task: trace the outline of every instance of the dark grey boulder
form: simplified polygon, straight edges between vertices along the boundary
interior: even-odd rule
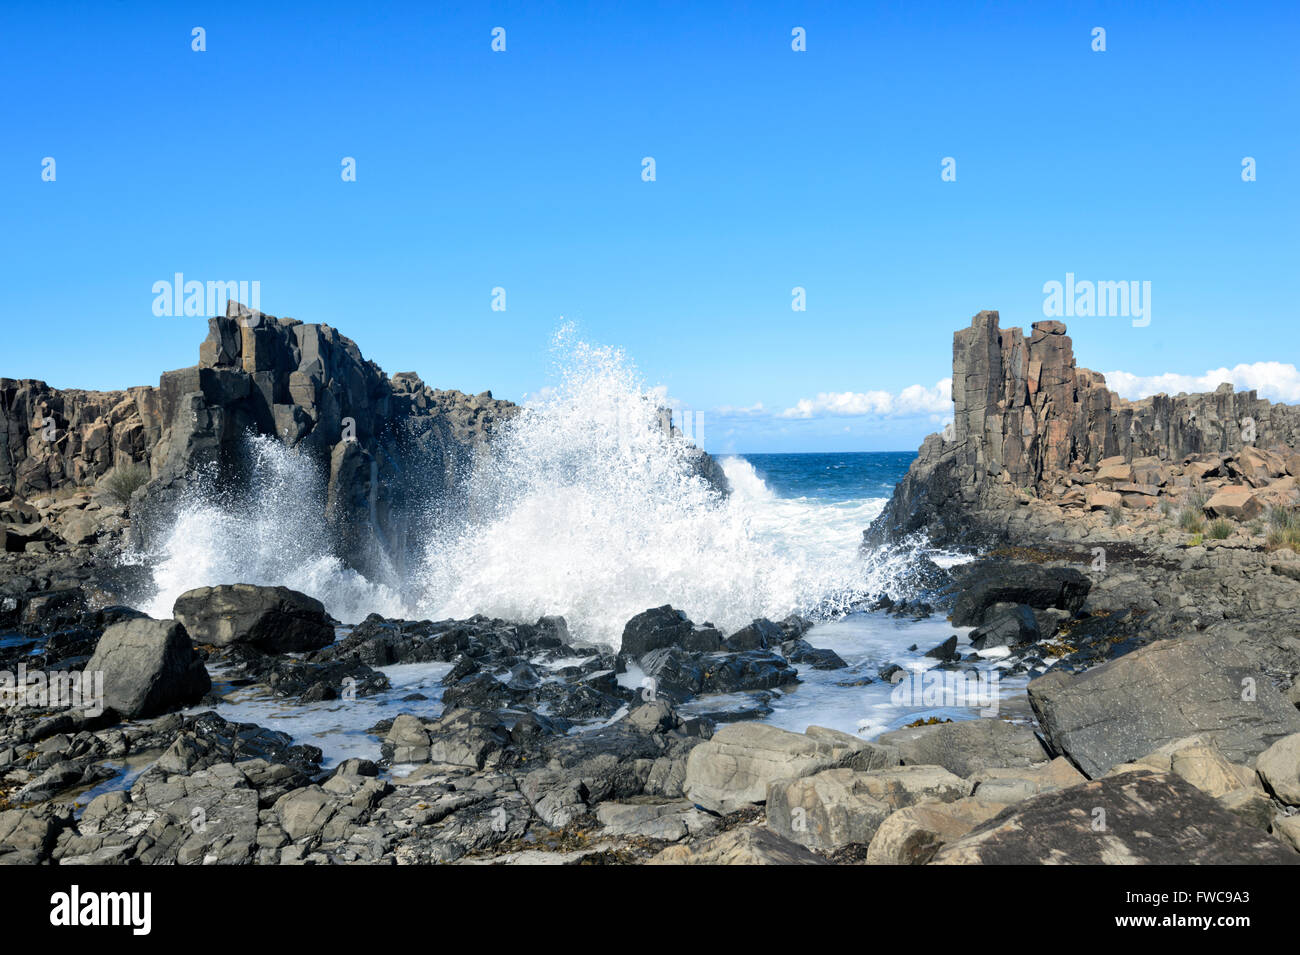
[[[955,601],[951,618],[955,626],[973,626],[985,623],[984,614],[994,605],[1000,603],[1026,604],[1033,609],[1054,608],[1074,612],[1081,608],[1092,585],[1085,575],[1072,568],[1046,567],[1034,564],[1000,564],[995,566],[978,565],[961,580],[962,589]]]
[[[1040,638],[1040,633],[1034,610],[1027,605],[1021,604],[999,613],[986,623],[971,632],[970,641],[973,647],[979,650],[1000,647],[1015,647],[1037,642]]]
[[[625,625],[619,653],[636,659],[653,650],[682,646],[682,642],[693,632],[694,626],[682,611],[675,610],[669,605],[649,609],[632,617]]]
[[[239,643],[247,644],[268,653],[305,652],[323,648],[334,641],[334,628],[320,601],[284,587],[264,587],[247,584],[234,584],[200,588],[183,593],[174,604],[173,613],[196,643],[224,647]]]
[[[195,653],[184,626],[173,620],[134,619],[114,624],[105,631],[86,667],[88,674],[103,673],[105,707],[126,718],[148,716],[197,701],[210,689],[211,682],[203,663]]]
[[[925,656],[944,662],[955,662],[961,659],[956,649],[958,641],[957,635],[953,635],[942,643],[925,652]]]
[[[728,650],[736,652],[752,650],[764,650],[778,645],[787,639],[785,631],[778,625],[765,618],[757,618],[750,624],[728,637],[724,642],[724,647]]]
[[[1204,634],[1155,642],[1079,675],[1053,671],[1028,684],[1028,697],[1053,754],[1065,755],[1092,779],[1118,764],[1139,759],[1171,741],[1197,735],[1214,744],[1232,762],[1247,763],[1277,740],[1300,730],[1300,712],[1273,687],[1265,673],[1225,637]]]

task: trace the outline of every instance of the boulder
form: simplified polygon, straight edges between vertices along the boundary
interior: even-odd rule
[[[992,768],[979,771],[970,778],[975,785],[974,795],[985,802],[1011,804],[1042,793],[1064,788],[1086,782],[1086,778],[1065,757],[1058,757],[1047,763],[1019,768]]]
[[[992,616],[988,622],[972,631],[969,636],[971,644],[976,650],[981,650],[999,647],[1015,647],[1037,642],[1040,638],[1040,632],[1033,609],[1024,604],[1019,604],[1012,609]]]
[[[958,637],[954,635],[924,653],[925,656],[944,662],[955,662],[961,659],[957,649]]]
[[[247,584],[234,584],[200,588],[183,593],[175,602],[173,612],[196,643],[224,647],[239,643],[247,644],[268,653],[305,652],[328,646],[335,638],[333,626],[320,601],[284,587],[264,587]]]
[[[688,756],[684,788],[687,796],[703,808],[717,812],[731,812],[767,799],[768,784],[777,779],[807,775],[845,763],[870,747],[866,742],[844,734],[834,736],[799,734],[765,724],[744,722],[729,724],[718,729],[710,740],[694,747]]]
[[[922,865],[930,861],[942,846],[961,838],[976,826],[994,817],[1006,807],[1005,803],[985,801],[976,795],[947,802],[927,802],[903,808],[891,814],[880,824],[871,840],[866,858],[867,864],[902,865]]]
[[[1010,807],[943,848],[935,856],[933,864],[1000,864],[1023,865],[1060,864],[1147,864],[1170,865],[1205,864],[1300,864],[1300,856],[1267,834],[1255,828],[1176,775],[1139,771],[1127,773],[1040,795]]]
[[[1204,511],[1207,516],[1229,518],[1237,520],[1250,520],[1260,515],[1264,508],[1252,489],[1246,486],[1230,485],[1217,490],[1204,506]]]
[[[1067,756],[1090,778],[1098,778],[1113,766],[1141,757],[1170,742],[1194,735],[1212,743],[1232,762],[1247,762],[1284,736],[1300,731],[1300,712],[1275,690],[1267,677],[1224,637],[1202,634],[1156,642],[1078,675],[1052,671],[1028,684],[1029,699],[1052,753]]]
[[[1024,767],[1047,761],[1048,755],[1030,727],[993,718],[969,720],[909,727],[885,733],[877,738],[878,743],[896,747],[903,762],[909,765],[937,765],[963,777],[994,767]]]
[[[399,714],[394,720],[384,742],[384,752],[391,752],[390,760],[397,764],[428,762],[430,754],[429,734],[423,723],[416,717],[410,714]]]
[[[735,652],[754,650],[763,650],[777,646],[786,639],[784,631],[776,624],[765,618],[759,618],[727,638],[724,642],[724,646],[727,650]]]
[[[1089,511],[1108,510],[1122,506],[1124,497],[1118,492],[1093,487],[1089,487],[1085,492],[1085,506]]]
[[[210,688],[211,682],[203,662],[195,653],[185,627],[177,621],[140,618],[116,623],[105,631],[85,669],[87,673],[103,672],[104,704],[122,717],[131,718],[154,715],[199,700]]]
[[[1098,469],[1095,480],[1101,484],[1115,484],[1132,482],[1132,468],[1128,464],[1118,463],[1108,465]]]
[[[1300,853],[1300,814],[1288,816],[1278,816],[1272,820],[1272,832],[1277,838]]]
[[[625,625],[620,648],[620,655],[636,659],[656,650],[675,649],[692,653],[711,653],[723,647],[722,633],[710,625],[696,626],[681,612],[667,605],[644,611],[631,618]]]
[[[1300,733],[1281,738],[1259,755],[1256,765],[1256,770],[1267,788],[1278,800],[1289,805],[1300,806]]]
[[[948,802],[965,797],[971,785],[938,766],[906,766],[862,773],[846,768],[831,769],[803,778],[781,779],[769,784],[766,803],[767,826],[782,836],[811,848],[832,849],[855,843],[865,845],[870,843],[879,825],[894,811],[926,801]]]
[[[647,865],[825,865],[829,863],[806,848],[760,826],[747,826],[734,829],[694,845],[670,846],[648,860]]]
[[[1122,764],[1112,768],[1108,775],[1143,769],[1159,772],[1173,772],[1207,794],[1218,799],[1243,789],[1262,790],[1254,771],[1247,766],[1232,763],[1219,750],[1216,745],[1197,736],[1174,741],[1131,763]]]
[[[963,589],[955,601],[951,619],[954,626],[972,626],[984,623],[984,613],[997,603],[1025,604],[1034,609],[1055,608],[1074,612],[1080,609],[1091,587],[1091,582],[1080,572],[1072,568],[1056,568],[1033,564],[1002,564],[998,566],[981,567],[963,582]]]
[[[622,803],[616,802],[604,802],[597,807],[595,813],[598,820],[609,834],[675,842],[689,835],[708,835],[718,827],[717,818],[697,809],[688,800],[672,800],[663,802]]]

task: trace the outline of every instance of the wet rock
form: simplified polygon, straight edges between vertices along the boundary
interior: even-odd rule
[[[292,698],[301,703],[369,696],[387,690],[390,685],[388,677],[356,659],[347,659],[322,662],[308,662],[285,656],[273,656],[244,645],[234,645],[224,658],[232,667],[232,675],[239,681],[264,685],[278,696]]]
[[[798,672],[781,655],[765,650],[753,650],[729,654],[712,654],[703,659],[703,683],[701,693],[728,693],[757,690],[772,689],[798,682]]]
[[[644,611],[631,618],[625,626],[620,646],[620,654],[637,660],[651,651],[676,647],[691,652],[713,652],[722,645],[722,636],[715,628],[708,626],[698,628],[681,612],[667,605]]]
[[[780,646],[780,651],[791,663],[806,666],[815,670],[833,670],[847,668],[847,664],[834,650],[812,647],[804,639],[788,640]]]
[[[200,588],[183,593],[174,604],[173,615],[186,629],[195,643],[224,647],[239,643],[248,644],[267,653],[308,652],[326,646],[334,641],[334,628],[321,603],[316,599],[284,587],[264,587],[247,584],[235,584]]]
[[[972,631],[969,636],[971,645],[978,650],[1000,647],[1016,647],[1037,642],[1040,638],[1038,623],[1033,610],[1027,605],[1021,604],[1010,610],[995,615],[986,623]]]
[[[957,650],[958,639],[955,634],[942,643],[925,652],[925,656],[944,662],[956,662],[960,660],[960,655]]]
[[[755,619],[752,623],[726,638],[723,645],[728,651],[737,652],[753,650],[764,650],[778,645],[787,638],[781,627],[766,618]]]
[[[1027,564],[1001,564],[997,566],[979,565],[960,580],[961,591],[954,604],[951,618],[954,626],[968,626],[985,624],[984,614],[997,603],[1023,604],[1034,609],[1061,609],[1072,613],[1080,609],[1091,588],[1091,581],[1076,569]]]

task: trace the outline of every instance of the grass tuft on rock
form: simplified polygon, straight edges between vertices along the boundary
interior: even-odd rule
[[[138,463],[131,463],[114,467],[102,480],[101,487],[104,493],[113,501],[124,506],[128,504],[134,492],[150,480],[150,472],[146,467]]]

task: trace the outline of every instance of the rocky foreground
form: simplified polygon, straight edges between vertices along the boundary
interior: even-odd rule
[[[948,572],[923,560],[905,601],[880,596],[871,607],[908,617],[942,614],[961,632],[929,651],[937,672],[957,678],[995,658],[1006,672],[1032,676],[1023,706],[1009,700],[1001,715],[954,722],[922,721],[869,740],[818,726],[796,733],[753,721],[767,713],[765,702],[815,669],[841,674],[844,688],[897,681],[899,666],[855,667],[808,641],[809,620],[759,621],[728,635],[669,606],[648,609],[627,622],[619,650],[574,645],[564,619],[391,621],[376,616],[342,628],[312,598],[284,589],[243,585],[192,590],[177,600],[169,620],[152,620],[119,604],[136,581],[114,558],[135,520],[134,509],[168,500],[177,415],[140,446],[115,436],[109,446],[155,457],[153,479],[125,501],[62,466],[87,459],[88,441],[61,463],[54,488],[31,484],[54,453],[29,434],[21,488],[0,493],[6,547],[0,562],[0,672],[42,674],[22,701],[0,681],[0,862],[45,864],[459,863],[827,864],[827,863],[1300,863],[1300,570],[1287,521],[1297,503],[1296,412],[1223,389],[1211,395],[1123,403],[1093,373],[1077,369],[1060,323],[1038,323],[1029,341],[985,312],[955,338],[956,423],[947,435],[930,437],[892,503],[866,536],[878,543],[920,533],[947,545],[982,549],[982,557]],[[399,663],[440,663],[442,711],[422,717],[413,697],[369,730],[374,759],[349,759],[323,770],[320,749],[267,728],[233,723],[209,710],[234,690],[284,702],[341,706],[390,691],[381,667]],[[313,362],[298,352],[294,371],[259,370],[261,345],[216,321],[195,379],[202,388],[174,407],[260,407],[240,382],[296,385],[301,403]],[[66,701],[72,674],[100,675],[99,695]],[[327,376],[320,379],[311,426],[330,430]],[[285,323],[266,333],[273,344],[317,335]],[[711,694],[742,693],[752,702],[711,711]],[[205,447],[191,429],[184,447]]]

